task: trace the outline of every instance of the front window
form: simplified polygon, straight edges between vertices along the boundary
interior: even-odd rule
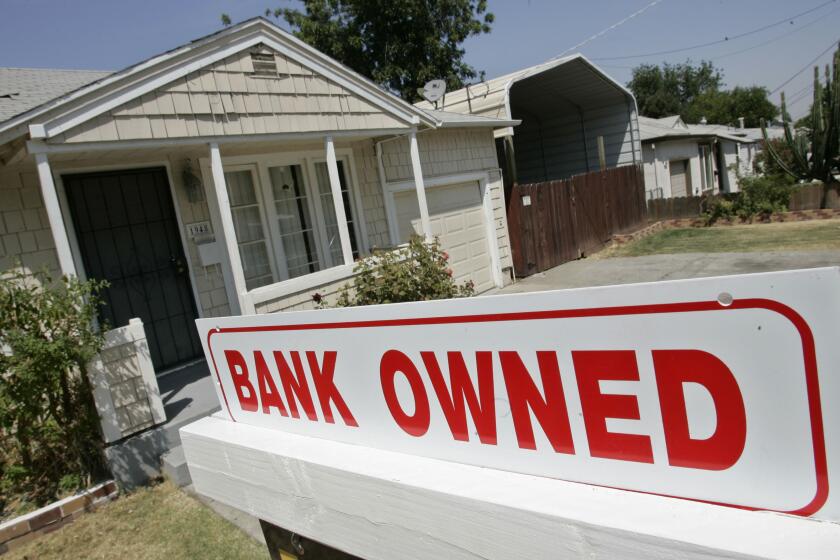
[[[224,172],[246,285],[248,290],[344,264],[339,231],[326,162],[305,159],[297,163],[279,165],[272,163],[259,163],[248,166],[231,166]],[[347,160],[337,161],[343,203],[354,258],[359,256],[358,229],[359,213],[354,201],[349,177]]]
[[[329,252],[333,263],[339,263],[343,262],[343,256],[333,197],[326,162],[316,162],[315,167],[320,199],[323,210],[326,229],[326,240]],[[337,161],[344,208],[348,224],[353,257],[357,259],[359,255],[355,232],[355,227],[350,199],[350,195],[342,161]]]
[[[309,199],[302,182],[300,165],[270,167],[269,172],[273,202],[286,270],[288,279],[317,271],[322,268],[315,241],[315,234],[309,206]]]
[[[239,248],[247,290],[272,283],[273,279],[264,227],[252,170],[226,171],[225,177],[237,241]]]
[[[702,188],[704,191],[714,189],[714,172],[713,167],[711,145],[700,145],[699,149],[701,172]]]

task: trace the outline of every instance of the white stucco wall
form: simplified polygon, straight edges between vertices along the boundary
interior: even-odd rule
[[[648,142],[643,145],[643,155],[645,178],[645,187],[648,198],[658,198],[650,194],[661,188],[661,198],[668,198],[672,196],[670,177],[670,161],[688,159],[689,163],[688,169],[692,191],[691,195],[700,194],[701,174],[700,161],[697,142],[693,140],[673,140],[669,141]]]

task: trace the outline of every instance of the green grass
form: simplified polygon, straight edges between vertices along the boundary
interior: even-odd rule
[[[37,539],[3,556],[3,560],[39,559],[44,560],[71,558],[100,559],[151,559],[184,560],[197,558],[242,560],[268,559],[267,549],[256,542],[239,529],[217,515],[198,501],[167,482],[155,486],[138,490],[77,519],[74,523]]]
[[[840,250],[840,219],[812,221],[695,228],[668,229],[634,242],[610,248],[598,254],[599,258],[635,256],[697,252],[702,253],[727,252],[785,251]]]

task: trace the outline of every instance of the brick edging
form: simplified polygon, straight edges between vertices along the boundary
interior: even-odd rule
[[[0,555],[34,539],[40,535],[48,533],[72,522],[82,514],[116,498],[119,492],[115,481],[111,480],[96,485],[81,493],[60,500],[36,510],[0,524]]]

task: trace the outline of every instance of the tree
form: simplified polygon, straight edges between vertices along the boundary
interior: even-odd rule
[[[701,94],[687,106],[683,117],[686,122],[698,122],[704,117],[711,123],[737,126],[739,117],[744,117],[746,127],[759,127],[761,120],[772,121],[779,113],[779,108],[768,99],[768,89],[758,86],[736,87],[732,90],[708,92]]]
[[[295,36],[410,102],[420,99],[417,90],[431,79],[445,79],[448,88],[457,89],[475,78],[483,79],[484,74],[465,62],[462,44],[468,37],[489,33],[495,16],[487,10],[486,0],[340,0],[303,0],[303,9],[279,8],[265,14],[286,20]],[[229,23],[230,18],[223,14],[222,21]]]
[[[664,64],[660,66],[645,64],[635,67],[632,78],[628,85],[636,97],[641,115],[658,118],[678,113],[686,123],[699,123],[704,116],[710,123],[738,125],[738,117],[744,117],[746,126],[758,128],[761,119],[773,120],[780,111],[768,98],[768,89],[759,86],[739,87],[724,91],[722,73],[710,62],[702,60],[698,66],[689,61],[679,64]]]
[[[640,113],[645,116],[659,118],[675,114],[683,114],[686,108],[700,96],[712,92],[717,92],[722,84],[722,75],[709,61],[702,61],[697,67],[689,61],[685,63],[673,64],[666,63],[661,66],[647,64],[643,64],[633,69],[632,78],[628,85],[636,98]]]

